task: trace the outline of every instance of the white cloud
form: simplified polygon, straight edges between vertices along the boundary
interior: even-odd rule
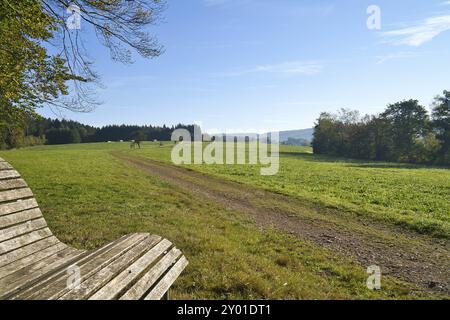
[[[312,62],[296,61],[294,62],[288,62],[280,64],[272,65],[262,65],[255,68],[252,72],[270,72],[279,73],[294,74],[313,75],[321,72],[324,67],[316,62]]]
[[[430,41],[442,33],[446,31],[450,30],[450,15],[443,15],[429,18],[416,25],[400,29],[384,32],[383,36],[390,39],[389,41],[397,45],[420,46]]]
[[[416,57],[418,54],[414,52],[398,52],[390,54],[389,54],[382,56],[377,56],[378,62],[377,60],[377,64],[382,64],[390,60],[396,59],[411,58]]]
[[[278,64],[265,65],[261,65],[251,68],[238,70],[224,73],[218,74],[218,76],[240,76],[249,74],[260,73],[269,73],[289,75],[313,75],[321,73],[323,69],[323,65],[318,62],[314,61],[292,61]]]

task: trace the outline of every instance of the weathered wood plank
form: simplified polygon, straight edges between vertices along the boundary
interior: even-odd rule
[[[60,251],[67,248],[67,245],[60,242],[48,247],[43,249],[16,261],[13,262],[0,268],[0,279],[29,265],[35,262],[39,261]]]
[[[137,300],[142,298],[145,294],[155,283],[176,261],[181,255],[181,251],[173,247],[168,254],[167,254],[160,260],[147,272],[128,290],[125,294],[120,297],[120,300]]]
[[[17,238],[14,238],[0,243],[0,254],[3,255],[3,254],[25,246],[31,243],[39,240],[45,238],[52,236],[52,234],[49,228],[45,228],[25,234]]]
[[[34,281],[50,273],[55,271],[59,268],[63,267],[75,260],[78,257],[84,253],[83,251],[67,247],[67,248],[43,260],[30,265],[10,275],[0,279],[0,296],[4,296],[12,293],[12,292],[20,290]]]
[[[164,276],[150,292],[145,298],[145,300],[157,300],[161,299],[178,277],[188,264],[187,260],[183,255],[177,262]]]
[[[29,220],[26,222],[4,229],[3,228],[0,232],[0,243],[2,242],[21,235],[27,233],[32,232],[32,231],[44,228],[47,226],[46,222],[44,218],[38,218],[40,219],[33,220]],[[10,217],[8,216],[4,217],[0,217],[0,221],[3,218]]]
[[[10,180],[0,180],[0,190],[4,190],[20,188],[27,187],[27,183],[22,179],[14,179]]]
[[[120,241],[115,243],[109,244],[102,250],[96,250],[90,253],[78,261],[77,261],[72,264],[78,266],[83,277],[90,277],[90,276],[116,259],[129,249],[146,238],[149,234],[133,234],[126,237]],[[67,285],[67,280],[69,276],[66,271],[62,271],[54,277],[48,280],[30,288],[14,297],[14,299],[49,299],[53,296],[58,297],[66,293],[70,290]]]
[[[39,297],[35,298],[41,291],[49,288],[54,283],[55,283],[63,277],[66,271],[62,270],[58,270],[58,272],[56,272],[47,278],[41,281],[30,284],[28,287],[19,292],[15,292],[14,294],[9,297],[9,299],[17,299],[22,300],[31,299],[32,295],[35,299],[39,299]],[[94,251],[88,252],[84,255],[77,261],[73,261],[71,265],[75,265],[79,266],[88,261],[98,252],[104,253],[111,249],[114,245],[119,243],[130,237],[132,235],[126,235],[121,237],[115,241],[106,244],[98,249]]]
[[[10,274],[5,276],[0,279],[0,286],[2,291],[4,292],[3,288],[15,282],[20,280],[21,278],[29,276],[32,277],[35,272],[39,272],[39,270],[60,259],[57,258],[64,258],[64,257],[78,252],[78,250],[71,248],[67,246],[63,246],[60,250],[54,251],[49,255],[42,259],[33,262],[26,265],[21,266],[21,268],[16,270]]]
[[[56,237],[52,236],[53,237],[46,238],[13,251],[3,255],[0,255],[0,268],[13,262],[28,256],[53,245],[60,243]]]
[[[6,179],[19,178],[20,178],[20,174],[15,170],[4,170],[0,171],[0,180]]]
[[[39,208],[37,208],[33,209],[27,210],[12,214],[3,216],[0,216],[0,229],[9,227],[13,225],[18,224],[29,221],[34,219],[43,218],[42,214]],[[0,239],[2,238],[2,234],[0,234]],[[4,233],[3,229],[0,233]]]
[[[161,237],[157,236],[150,236],[128,251],[126,253],[110,264],[82,282],[80,288],[68,292],[59,298],[61,300],[73,300],[86,299],[105,285],[118,274],[135,261],[146,252],[156,245],[157,243],[161,241]]]
[[[6,162],[0,161],[0,170],[12,170],[13,168],[10,164]]]
[[[102,255],[104,257],[98,256],[94,256],[91,261],[82,266],[81,266],[80,270],[82,275],[82,281],[88,278],[97,273],[102,269],[114,262],[122,256],[131,250],[137,245],[148,239],[149,235],[147,234],[137,234],[136,237],[128,239],[127,241],[122,244],[115,246],[108,252]],[[46,299],[57,299],[69,291],[71,290],[66,285],[60,290],[56,291],[54,286],[51,288],[55,294],[50,295],[48,289],[43,297]],[[65,284],[68,280],[63,280]],[[42,296],[39,296],[40,299]]]
[[[21,200],[16,202],[4,204],[0,204],[0,216],[18,212],[25,210],[36,208],[38,207],[37,201],[34,199],[28,199],[24,200]]]
[[[169,249],[172,244],[166,239],[164,239],[154,247],[135,262],[128,267],[106,285],[89,298],[89,300],[104,300],[115,299],[119,297],[120,293],[136,279],[145,272],[145,269],[161,255],[165,251]]]
[[[33,194],[30,188],[23,188],[21,189],[17,189],[5,191],[0,191],[0,202],[10,201],[23,199],[26,198],[33,197]]]

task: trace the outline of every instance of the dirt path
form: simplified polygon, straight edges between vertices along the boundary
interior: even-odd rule
[[[286,196],[193,171],[155,161],[133,157],[117,152],[112,152],[114,156],[143,171],[184,189],[205,200],[209,199],[225,207],[251,216],[260,227],[271,227],[294,235],[305,240],[310,241],[358,261],[364,268],[374,264],[380,266],[383,274],[398,277],[417,285],[425,290],[450,294],[450,246],[447,240],[435,239],[364,217],[314,205],[293,197]]]

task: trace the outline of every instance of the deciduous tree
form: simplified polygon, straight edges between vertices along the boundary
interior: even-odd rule
[[[83,112],[92,110],[99,103],[95,97],[95,85],[99,85],[99,79],[88,56],[80,29],[71,29],[67,23],[70,13],[69,8],[77,8],[82,28],[95,33],[100,43],[108,48],[114,60],[126,63],[132,62],[132,50],[146,58],[158,57],[164,50],[149,33],[146,27],[157,23],[165,6],[165,2],[160,0],[25,0],[18,1],[8,0],[0,0],[0,142],[5,133],[23,127],[25,118],[36,116],[35,109],[45,104],[55,107]]]
[[[437,96],[434,101],[433,106],[432,115],[432,119],[433,127],[436,132],[436,137],[440,142],[440,147],[438,153],[438,158],[440,162],[446,163],[450,163],[450,91],[444,91],[442,96]]]

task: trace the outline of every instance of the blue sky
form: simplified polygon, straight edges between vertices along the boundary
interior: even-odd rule
[[[154,124],[199,123],[209,131],[228,131],[235,132],[285,130],[312,127],[320,112],[336,110],[343,107],[359,110],[363,113],[376,113],[382,111],[386,105],[404,99],[415,98],[428,107],[434,96],[450,88],[450,1],[440,0],[250,0],[168,0],[169,4],[163,23],[151,29],[165,47],[165,53],[159,58],[148,60],[135,56],[135,64],[127,65],[111,62],[108,51],[92,41],[88,30],[83,30],[88,38],[87,47],[105,86],[98,91],[99,99],[105,102],[93,112],[85,114],[63,113],[64,117],[95,125],[118,124]],[[377,5],[381,10],[381,30],[368,30],[366,23],[369,16],[366,11],[369,5]],[[45,107],[41,112],[45,116],[56,116]]]

